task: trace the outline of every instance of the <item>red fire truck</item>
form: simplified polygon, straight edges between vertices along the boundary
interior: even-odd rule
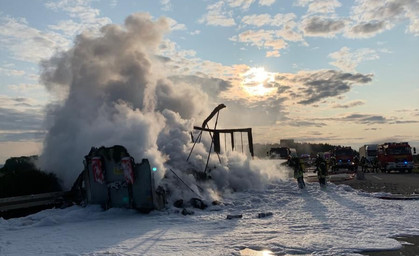
[[[411,173],[414,166],[412,152],[412,150],[408,142],[401,142],[397,143],[393,142],[391,143],[385,143],[378,146],[378,165],[380,169],[384,172],[389,172],[392,170],[403,172],[406,171]]]
[[[335,172],[339,170],[344,168],[354,172],[355,169],[355,165],[354,161],[355,153],[352,149],[351,147],[342,147],[340,146],[335,148],[332,152],[331,161],[332,170]]]

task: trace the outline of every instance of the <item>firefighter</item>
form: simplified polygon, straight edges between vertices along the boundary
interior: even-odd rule
[[[356,174],[358,170],[359,160],[358,156],[355,156],[353,160],[354,162],[354,166],[353,170],[354,170]]]
[[[336,158],[333,154],[330,158],[330,166],[332,167],[332,171],[334,174],[337,170],[337,165],[336,167],[337,163]]]
[[[322,187],[326,186],[327,168],[327,164],[324,158],[321,154],[318,154],[316,158],[315,165],[316,167],[315,172],[317,172],[318,177],[320,186]]]
[[[372,172],[377,173],[379,172],[379,168],[378,168],[379,166],[378,159],[376,156],[372,161]]]
[[[302,162],[298,156],[293,154],[289,160],[289,164],[291,168],[292,167],[294,171],[294,177],[297,181],[298,183],[298,187],[302,190],[305,186],[303,175],[304,171],[304,167]]]
[[[362,169],[362,172],[368,172],[367,169],[368,171],[367,166],[367,160],[365,156],[362,156],[360,160],[360,165]]]

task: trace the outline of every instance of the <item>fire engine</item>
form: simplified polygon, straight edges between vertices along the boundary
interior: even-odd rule
[[[336,171],[342,168],[345,168],[351,171],[353,171],[355,168],[354,158],[355,154],[351,147],[337,147],[333,150],[332,154],[331,163],[333,171]]]
[[[412,150],[408,142],[401,142],[397,143],[393,142],[391,143],[385,143],[378,146],[378,164],[380,169],[384,172],[389,172],[392,170],[403,172],[403,171],[412,172],[414,165],[413,161]]]

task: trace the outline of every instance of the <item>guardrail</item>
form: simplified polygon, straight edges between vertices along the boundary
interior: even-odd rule
[[[52,205],[59,204],[63,202],[65,196],[67,196],[70,192],[53,192],[49,193],[35,194],[29,195],[12,197],[4,198],[0,198],[0,212],[6,212],[11,210],[15,210],[28,208],[32,207]]]

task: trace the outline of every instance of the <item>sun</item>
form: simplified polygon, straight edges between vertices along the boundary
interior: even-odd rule
[[[254,67],[256,68],[251,68],[243,74],[242,86],[245,92],[252,96],[265,96],[273,93],[277,89],[273,87],[267,87],[270,83],[274,82],[274,74],[266,71],[263,67]]]

